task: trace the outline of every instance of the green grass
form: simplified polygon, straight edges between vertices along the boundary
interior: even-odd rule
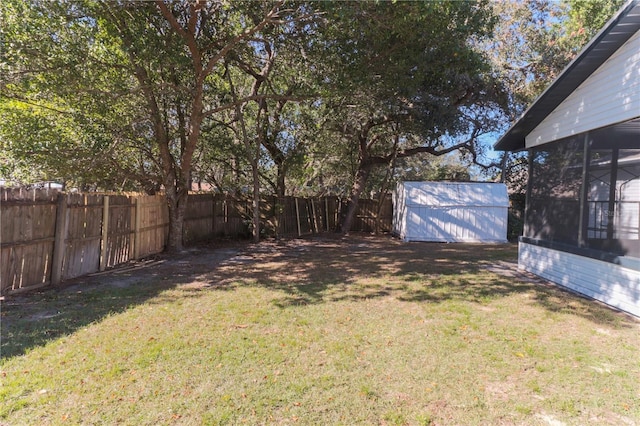
[[[82,285],[8,299],[2,306],[2,362],[0,366],[0,424],[185,424],[371,424],[396,425],[503,424],[631,424],[640,423],[640,328],[638,322],[599,305],[553,287],[534,284],[490,273],[483,267],[499,260],[515,260],[516,246],[404,244],[386,238],[355,238],[303,240],[249,246],[242,256],[220,263],[207,251],[171,260],[127,277],[128,286],[121,285],[122,275],[112,274],[84,279]]]

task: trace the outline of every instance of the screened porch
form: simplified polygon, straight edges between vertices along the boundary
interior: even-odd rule
[[[528,197],[523,241],[610,261],[622,256],[640,259],[640,140],[640,118],[574,136],[533,148],[530,157]]]

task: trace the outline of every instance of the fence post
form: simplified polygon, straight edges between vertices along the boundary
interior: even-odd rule
[[[213,193],[211,194],[212,198],[212,206],[211,213],[212,217],[211,228],[211,237],[212,239],[215,235],[216,231],[216,195]]]
[[[314,225],[313,222],[314,220],[312,211],[310,211],[309,204],[309,199],[305,200],[305,209],[307,213],[307,220],[310,232],[313,233],[314,229]],[[313,203],[312,199],[311,198],[311,203]]]
[[[62,280],[63,264],[66,245],[68,222],[68,201],[66,193],[59,193],[57,199],[56,217],[55,236],[52,258],[51,273],[51,285],[58,285]]]
[[[324,214],[325,226],[327,232],[331,231],[330,230],[329,217],[329,206],[328,197],[326,196],[324,197],[325,205],[325,216]]]
[[[109,220],[110,200],[108,195],[104,195],[103,202],[103,215],[101,235],[100,262],[99,270],[103,272],[106,268],[108,257],[108,242],[109,224]]]
[[[281,235],[280,228],[281,216],[280,212],[281,206],[279,196],[274,194],[273,199],[273,215],[274,235],[277,240]]]
[[[142,211],[141,205],[140,196],[136,196],[134,199],[135,212],[134,233],[134,244],[133,259],[137,259],[140,257],[141,245],[141,217]]]
[[[318,223],[318,218],[316,214],[316,210],[313,198],[311,198],[311,203],[313,220],[314,228],[316,234],[320,233],[319,232]]]
[[[223,201],[222,200],[223,218],[223,226],[224,230],[223,233],[225,237],[228,235],[228,212],[227,197],[225,194]]]
[[[301,235],[301,228],[299,211],[299,207],[298,198],[296,197],[294,198],[295,202],[296,218],[297,225],[298,237],[302,236]]]

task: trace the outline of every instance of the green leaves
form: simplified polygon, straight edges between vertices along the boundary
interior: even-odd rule
[[[0,76],[2,97],[0,132],[4,151],[3,169],[27,179],[31,174],[54,176],[110,190],[114,182],[137,182],[128,188],[165,185],[186,186],[191,172],[229,189],[247,189],[246,173],[253,155],[258,157],[262,182],[280,186],[279,166],[290,183],[319,191],[345,192],[360,159],[390,160],[396,153],[418,148],[445,149],[495,127],[506,105],[504,85],[513,83],[509,88],[511,105],[522,105],[550,78],[569,54],[559,35],[577,33],[599,15],[592,4],[572,0],[568,22],[560,19],[565,10],[551,2],[510,3],[442,1],[389,2],[201,2],[76,1],[6,0],[0,3],[2,14]],[[263,145],[249,154],[239,147],[233,129],[237,115],[228,77],[235,83],[253,146]],[[254,83],[259,89],[250,97]]]

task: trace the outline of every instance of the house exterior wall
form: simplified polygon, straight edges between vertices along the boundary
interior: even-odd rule
[[[637,316],[640,316],[640,271],[611,263],[548,248],[520,242],[519,247],[519,264],[520,268],[577,292]]]
[[[529,148],[591,130],[640,117],[640,32],[636,32],[631,38],[569,96],[531,132],[525,137],[525,146]]]

